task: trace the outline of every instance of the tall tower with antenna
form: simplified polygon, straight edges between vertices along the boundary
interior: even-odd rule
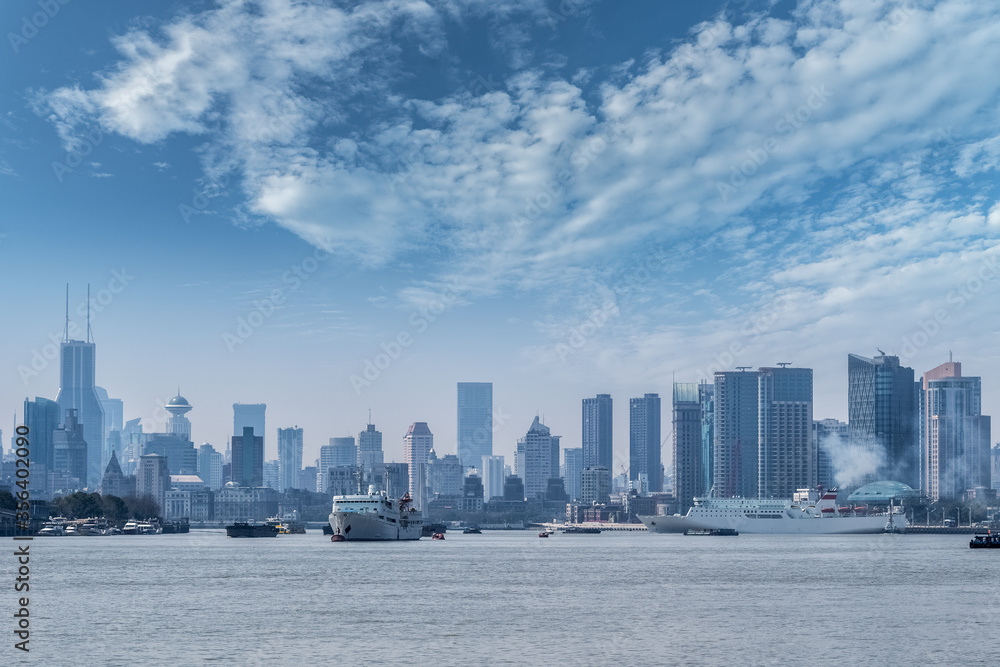
[[[68,410],[76,410],[77,419],[82,428],[87,447],[87,486],[95,490],[100,482],[103,470],[107,462],[103,460],[104,447],[104,410],[96,389],[96,347],[93,340],[90,322],[89,284],[86,308],[87,326],[86,342],[70,339],[72,329],[69,311],[69,287],[67,284],[64,338],[60,347],[60,388],[56,400],[61,410],[61,419],[65,419]]]

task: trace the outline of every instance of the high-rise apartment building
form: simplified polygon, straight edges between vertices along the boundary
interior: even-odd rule
[[[489,501],[492,497],[503,497],[504,471],[505,465],[504,460],[504,456],[496,455],[484,456],[481,463],[481,468],[484,490],[484,500]]]
[[[426,422],[413,422],[404,438],[404,457],[408,467],[410,495],[419,509],[426,509],[422,504],[418,504],[426,495],[427,480],[425,467],[430,451],[433,447],[433,436]]]
[[[923,490],[933,502],[942,499],[960,499],[964,492],[975,488],[991,486],[990,438],[991,432],[991,419],[981,413],[982,394],[980,377],[963,377],[961,363],[950,361],[924,373],[920,401],[920,436],[924,473]]]
[[[579,448],[567,448],[563,450],[563,467],[562,471],[564,480],[565,490],[571,501],[577,500],[581,499],[582,483],[583,457],[583,450],[580,446]]]
[[[300,482],[304,441],[302,428],[296,426],[292,428],[278,429],[278,460],[279,464],[278,481],[278,489],[280,493],[290,489],[298,488]]]
[[[603,466],[588,466],[583,468],[581,476],[581,493],[580,502],[584,504],[609,504],[611,487],[611,474],[609,469]]]
[[[719,371],[714,374],[714,401],[715,409],[714,484],[716,494],[722,497],[758,497],[758,380],[757,373],[745,367],[734,371]]]
[[[850,444],[859,451],[872,452],[884,462],[878,471],[858,481],[859,485],[882,479],[898,481],[918,489],[920,483],[918,430],[918,390],[914,380],[914,369],[900,365],[898,357],[881,354],[872,359],[849,353],[848,358],[848,436]]]
[[[660,493],[663,489],[663,470],[661,460],[661,404],[659,394],[647,393],[641,398],[630,398],[630,438],[629,445],[630,457],[629,480],[639,480],[641,475],[646,475],[648,479],[648,491]],[[699,427],[699,445],[700,443],[700,425]]]
[[[784,365],[774,368],[760,368],[758,372],[758,453],[758,495],[763,498],[791,498],[797,489],[814,487],[816,483],[816,460],[812,436],[813,414],[813,371],[807,368],[791,368]]]
[[[525,436],[517,441],[515,463],[515,474],[523,480],[526,499],[544,498],[550,478],[559,477],[559,466],[560,436],[552,436],[549,427],[542,425],[536,415]]]
[[[699,396],[699,387],[697,383],[675,383],[673,385],[673,408],[672,413],[674,496],[677,500],[679,513],[684,515],[693,503],[693,497],[704,495],[704,466],[702,442],[702,406]]]
[[[157,454],[149,454],[140,457],[136,472],[136,495],[141,496],[151,496],[157,503],[162,513],[165,507],[165,495],[170,486],[170,476],[165,458]]]
[[[357,439],[357,456],[356,465],[360,466],[364,475],[365,479],[369,479],[377,469],[380,476],[384,460],[384,455],[382,447],[382,433],[376,430],[370,419],[365,430],[359,433]]]
[[[701,431],[702,449],[702,460],[703,478],[701,486],[705,493],[712,492],[714,485],[714,434],[715,418],[714,395],[714,383],[702,382],[698,386],[699,401],[702,409],[701,415],[702,427]]]
[[[232,437],[231,444],[232,456],[231,471],[232,481],[242,486],[259,487],[263,486],[264,478],[263,472],[264,456],[264,444],[262,435],[255,435],[255,429],[251,426],[244,426],[242,435]]]
[[[492,382],[458,382],[457,387],[457,439],[458,457],[463,468],[473,468],[480,466],[483,456],[492,456],[493,390]]]
[[[585,466],[603,466],[611,470],[613,466],[613,405],[611,396],[607,394],[599,394],[594,398],[583,399],[582,408],[582,446]]]

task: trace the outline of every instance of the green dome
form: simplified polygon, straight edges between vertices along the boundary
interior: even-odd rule
[[[848,499],[851,503],[887,503],[891,500],[901,500],[920,496],[918,491],[903,483],[892,481],[878,481],[863,486],[851,493]]]

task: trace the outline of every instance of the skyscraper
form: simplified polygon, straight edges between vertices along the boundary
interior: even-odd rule
[[[278,429],[278,460],[279,464],[278,483],[278,490],[282,492],[290,489],[297,488],[300,481],[304,441],[303,436],[303,429],[296,426],[292,428]]]
[[[457,427],[458,457],[463,468],[479,467],[484,456],[491,456],[493,452],[492,441],[493,406],[492,393],[492,382],[459,382],[457,386]]]
[[[96,366],[96,346],[90,339],[90,331],[88,319],[88,338],[87,342],[68,339],[69,325],[67,312],[67,328],[60,349],[60,388],[56,400],[62,411],[62,418],[65,419],[70,409],[75,410],[76,418],[82,429],[82,436],[87,445],[87,472],[82,482],[92,488],[97,488],[103,475],[102,458],[104,447],[104,410],[96,390],[95,380]]]
[[[115,398],[110,398],[106,390],[96,385],[95,389],[104,411],[104,450],[102,458],[105,474],[112,451],[116,453],[120,465],[120,460],[123,453],[121,432],[123,428],[123,400]]]
[[[166,491],[170,488],[170,475],[165,458],[157,454],[149,454],[140,457],[136,473],[136,493],[139,497],[150,496],[156,501],[161,511],[164,512]]]
[[[261,437],[262,441],[266,437],[265,430],[265,418],[266,404],[247,404],[233,403],[234,417],[234,436],[242,436],[244,432],[244,427],[252,427],[255,435]]]
[[[630,457],[629,480],[639,480],[642,473],[649,478],[649,492],[661,492],[663,488],[663,473],[661,461],[661,403],[658,394],[648,393],[641,398],[630,398],[630,440],[629,445]],[[700,442],[700,413],[699,415],[699,444]]]
[[[697,383],[673,383],[673,407],[672,416],[673,450],[674,494],[677,500],[679,513],[684,515],[692,505],[694,497],[703,495],[704,469],[702,442],[702,407],[699,397],[699,388]]]
[[[549,427],[542,424],[536,416],[524,437],[516,441],[515,474],[523,480],[526,499],[544,498],[549,478],[559,477],[559,468],[560,436],[552,436]]]
[[[44,398],[36,397],[34,401],[24,400],[23,423],[29,428],[30,444],[30,490],[33,498],[48,499],[51,492],[48,483],[48,475],[53,471],[54,455],[53,433],[59,426],[61,419],[61,408],[56,402]]]
[[[829,488],[837,485],[836,475],[831,454],[839,446],[847,443],[849,435],[848,424],[835,419],[813,420],[813,446],[816,452],[816,484]]]
[[[263,486],[263,479],[264,447],[263,436],[256,435],[253,426],[244,426],[242,436],[232,436],[232,481],[243,486],[258,487]]]
[[[428,455],[433,446],[433,435],[425,422],[413,422],[404,438],[404,457],[408,467],[410,493],[416,504],[426,493],[426,474],[425,465],[428,459]],[[423,505],[417,508],[424,509]]]
[[[188,400],[179,394],[169,400],[165,408],[172,415],[167,419],[166,429],[166,433],[181,436],[187,440],[192,440],[191,423],[186,414],[193,409]]]
[[[584,462],[584,466],[604,466],[610,471],[613,467],[613,445],[612,400],[610,394],[599,394],[594,398],[583,399],[582,408],[582,443]]]
[[[86,480],[89,467],[89,448],[83,436],[83,426],[78,422],[75,408],[68,408],[63,424],[53,432],[53,470],[77,481],[71,484],[78,490],[87,484]]]
[[[923,490],[934,502],[943,499],[959,499],[966,490],[991,486],[990,451],[991,419],[981,413],[981,379],[977,377],[963,377],[961,363],[950,361],[924,373],[920,401],[920,433],[924,475]]]
[[[715,419],[714,477],[716,494],[722,497],[757,497],[758,429],[758,379],[756,373],[745,367],[735,371],[719,371],[714,374]]]
[[[714,486],[714,426],[715,419],[714,384],[707,382],[702,382],[698,384],[699,399],[702,410],[702,461],[704,478],[701,486],[705,493],[711,492]]]
[[[217,490],[222,488],[222,454],[216,451],[213,446],[208,443],[205,443],[198,448],[198,475],[210,489]]]
[[[879,470],[858,483],[867,483],[881,479],[899,481],[915,488],[919,488],[918,399],[913,369],[900,365],[898,357],[881,354],[871,359],[853,354],[848,354],[848,437],[851,444],[863,451],[874,452],[884,462]]]
[[[790,499],[798,488],[813,488],[816,483],[816,461],[812,435],[813,413],[813,371],[807,368],[791,368],[784,365],[776,368],[760,368],[758,372],[758,430],[758,496],[764,498]]]
[[[589,466],[582,469],[581,484],[581,491],[580,502],[586,504],[606,504],[610,501],[611,479],[610,470],[603,466]]]
[[[384,455],[382,447],[382,433],[376,430],[370,419],[366,429],[358,434],[357,441],[357,456],[356,465],[361,467],[365,479],[370,479],[374,471],[378,470],[378,476],[382,475],[382,466],[384,462]]]
[[[481,463],[481,467],[484,490],[484,499],[487,501],[494,497],[503,497],[504,471],[504,456],[494,455],[489,456],[484,456]]]
[[[582,473],[583,467],[583,450],[581,446],[580,448],[568,448],[564,449],[563,475],[566,493],[571,500],[579,500],[581,496]]]

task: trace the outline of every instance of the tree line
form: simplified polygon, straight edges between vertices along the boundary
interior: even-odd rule
[[[160,508],[158,502],[151,495],[119,497],[109,494],[102,496],[98,493],[75,492],[69,495],[59,497],[50,501],[50,516],[60,516],[72,519],[81,519],[95,517],[103,517],[113,523],[121,523],[131,519],[142,520],[160,516]]]

